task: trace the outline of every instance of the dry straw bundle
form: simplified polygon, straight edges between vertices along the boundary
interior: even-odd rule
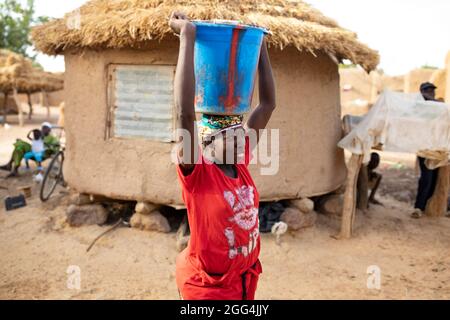
[[[32,93],[40,91],[47,91],[47,92],[59,90],[63,88],[63,76],[46,72],[33,67],[31,60],[11,51],[4,49],[0,49],[0,92],[8,93],[9,92],[16,88],[19,93]]]
[[[362,66],[366,71],[374,70],[379,62],[378,52],[359,42],[355,33],[339,27],[337,23],[302,1],[274,0],[221,0],[174,1],[170,0],[91,0],[80,8],[68,14],[62,19],[58,19],[34,28],[32,36],[37,48],[47,54],[59,54],[69,49],[91,48],[95,49],[108,48],[142,48],[151,40],[160,40],[166,37],[171,37],[172,33],[168,25],[168,18],[173,10],[184,11],[191,19],[208,20],[218,19],[239,21],[243,23],[257,25],[269,29],[272,33],[268,40],[269,44],[279,47],[294,46],[300,51],[306,50],[312,53],[323,51],[334,56],[340,60],[347,59]]]

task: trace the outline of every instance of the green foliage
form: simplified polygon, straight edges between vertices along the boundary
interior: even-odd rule
[[[429,69],[434,70],[438,69],[438,67],[429,65],[427,64],[423,65],[419,68],[424,69]]]
[[[35,17],[34,0],[1,0],[0,5],[0,48],[5,48],[31,58],[36,58],[27,54],[27,49],[32,45],[29,36],[32,26],[43,23],[48,21],[48,17]]]
[[[32,61],[32,66],[43,71],[44,71],[44,69],[42,65],[38,62],[35,60]]]
[[[358,66],[355,64],[348,64],[340,63],[339,66],[340,69],[348,69],[355,68]]]

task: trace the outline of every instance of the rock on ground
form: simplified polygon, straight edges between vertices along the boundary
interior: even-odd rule
[[[104,207],[99,204],[93,204],[91,205],[84,205],[80,206],[76,205],[70,205],[67,210],[66,215],[68,224],[71,226],[92,225],[96,224],[100,225],[105,223],[108,217],[108,211]]]
[[[292,206],[298,209],[304,213],[308,213],[314,210],[314,202],[311,200],[307,198],[302,198],[304,199],[291,200],[291,206]]]
[[[168,220],[158,211],[154,211],[149,214],[144,215],[139,213],[135,213],[131,218],[130,223],[132,227],[137,228],[143,230],[152,231],[156,231],[166,233],[170,232],[171,229]]]
[[[145,202],[139,202],[136,204],[135,211],[138,213],[145,215],[149,214],[153,211],[157,209],[157,206],[153,204]]]
[[[75,205],[80,206],[90,204],[92,204],[92,201],[90,195],[77,193],[75,193],[70,196],[70,203]]]
[[[330,195],[320,201],[319,202],[318,207],[318,211],[324,214],[331,215],[336,217],[340,217],[342,215],[343,205],[343,195],[337,194],[335,195]]]
[[[280,217],[281,221],[285,222],[290,230],[298,230],[304,228],[312,227],[315,223],[317,216],[316,212],[312,211],[308,213],[304,213],[294,207],[287,207]]]

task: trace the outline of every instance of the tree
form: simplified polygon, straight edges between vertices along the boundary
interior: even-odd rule
[[[25,5],[23,0],[2,0],[0,3],[0,48],[5,48],[28,57],[34,60],[35,56],[30,56],[27,52],[27,50],[32,44],[29,37],[30,30],[34,25],[43,23],[48,21],[48,17],[43,16],[35,17],[34,0],[27,0]]]

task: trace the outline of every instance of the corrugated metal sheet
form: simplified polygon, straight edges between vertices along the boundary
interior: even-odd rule
[[[115,137],[138,138],[143,138],[167,142],[171,142],[173,138],[174,109],[173,102],[173,86],[175,66],[152,65],[138,66],[118,65],[113,70],[113,82],[114,106],[113,125]]]

